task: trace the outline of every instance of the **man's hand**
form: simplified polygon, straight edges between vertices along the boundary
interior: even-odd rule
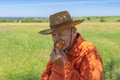
[[[55,64],[60,67],[61,66],[62,66],[66,63],[67,59],[66,55],[63,51],[58,49],[59,48],[54,48],[51,54],[50,55],[51,59],[53,62]]]

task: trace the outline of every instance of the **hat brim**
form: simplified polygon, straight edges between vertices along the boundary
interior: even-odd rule
[[[85,20],[83,19],[81,20],[77,20],[70,23],[64,23],[66,24],[57,25],[59,26],[53,29],[48,29],[40,31],[39,33],[45,35],[52,34],[56,33],[55,34],[59,33],[64,30],[70,27],[75,27],[73,26],[81,23]]]

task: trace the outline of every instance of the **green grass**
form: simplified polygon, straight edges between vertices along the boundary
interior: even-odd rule
[[[104,76],[105,80],[119,80],[120,78],[120,53],[119,54],[120,46],[120,24],[116,23],[84,23],[86,24],[82,24],[78,27],[78,31],[81,32],[86,39],[92,42],[96,45],[98,49],[101,54],[103,60],[104,66]]]
[[[47,29],[49,25],[48,23],[0,23],[0,80],[39,80],[40,77],[43,71],[44,70],[48,60],[49,60],[49,55],[53,46],[53,44],[52,39],[50,35],[45,36],[38,34],[39,31],[45,29]],[[77,26],[78,30],[85,39],[95,44],[99,51],[102,57],[104,65],[104,79],[107,80],[119,80],[120,78],[120,52],[119,54],[120,46],[120,24],[116,22],[112,23],[108,22],[102,23],[97,22],[93,22],[89,23],[88,21]]]

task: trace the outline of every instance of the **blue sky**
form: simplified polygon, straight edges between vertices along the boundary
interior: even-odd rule
[[[80,16],[80,17],[83,16],[120,16],[120,0],[58,0],[60,1],[56,0],[1,0],[0,3],[0,17],[49,17],[49,15],[57,12],[66,10],[70,12],[71,16],[75,17]]]

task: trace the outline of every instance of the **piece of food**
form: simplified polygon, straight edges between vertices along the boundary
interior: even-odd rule
[[[56,48],[57,46],[60,50],[64,45],[64,41],[60,41],[62,42],[56,43]]]

